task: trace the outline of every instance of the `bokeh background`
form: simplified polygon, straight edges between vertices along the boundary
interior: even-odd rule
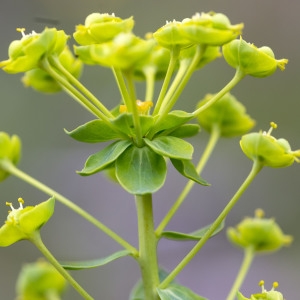
[[[233,23],[245,22],[243,38],[259,46],[268,45],[274,50],[277,58],[289,58],[289,64],[284,72],[279,71],[265,79],[246,78],[231,92],[246,105],[249,114],[258,121],[255,129],[268,130],[270,120],[277,122],[279,126],[273,135],[288,139],[293,149],[300,148],[299,125],[300,65],[299,20],[300,2],[296,0],[250,0],[211,0],[207,1],[191,0],[138,0],[53,0],[49,1],[29,0],[2,0],[0,10],[0,60],[6,59],[10,41],[21,38],[14,28],[25,27],[28,31],[40,31],[46,26],[56,26],[72,35],[76,24],[83,23],[86,16],[92,12],[113,13],[124,18],[133,15],[136,23],[134,32],[142,37],[147,31],[154,31],[168,20],[181,20],[198,12],[216,11],[225,13]],[[0,109],[0,130],[19,135],[23,142],[23,155],[20,168],[71,199],[135,245],[137,240],[135,208],[133,198],[99,174],[87,178],[78,176],[75,171],[81,169],[87,156],[97,151],[101,145],[87,145],[75,142],[65,135],[63,127],[69,130],[93,118],[65,94],[44,95],[23,87],[20,81],[21,75],[9,75],[0,71],[1,104]],[[263,208],[268,216],[274,216],[285,232],[294,236],[294,245],[271,255],[257,257],[241,290],[246,296],[258,291],[257,282],[264,278],[267,288],[271,287],[273,281],[279,281],[280,289],[288,300],[299,299],[300,270],[299,197],[299,166],[295,165],[286,169],[264,169],[228,217],[226,226],[234,225],[245,216],[251,216],[256,208]],[[211,183],[211,187],[196,186],[167,229],[190,232],[213,221],[248,174],[252,163],[241,153],[238,139],[224,140],[219,143],[202,175]],[[229,291],[242,259],[242,251],[227,243],[225,231],[210,241],[189,265],[180,273],[178,280],[200,294],[212,300],[223,300]],[[102,257],[120,249],[116,243],[57,202],[55,215],[41,231],[45,243],[58,259],[89,259]],[[131,289],[140,276],[134,259],[123,258],[103,267],[87,271],[73,272],[74,277],[97,299],[112,300],[127,300]],[[216,92],[230,80],[234,72],[223,60],[219,59],[194,75],[176,107],[191,110],[207,92]],[[15,282],[22,264],[36,260],[40,255],[33,245],[25,241],[0,250],[0,298],[6,300],[15,299]],[[7,215],[6,201],[15,202],[21,195],[29,206],[49,198],[13,176],[0,184],[0,223],[4,222]],[[120,97],[109,70],[86,66],[82,80],[103,102],[112,107],[118,102]],[[165,187],[154,195],[155,222],[159,222],[187,182],[171,168]],[[159,246],[159,258],[162,266],[171,270],[194,244],[163,241]],[[195,145],[195,161],[198,159],[208,138],[207,134],[203,133],[190,141]],[[80,298],[70,287],[64,299],[75,300]]]

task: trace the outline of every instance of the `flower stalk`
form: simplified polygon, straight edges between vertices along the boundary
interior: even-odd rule
[[[194,257],[198,253],[208,240],[217,228],[226,217],[238,201],[242,195],[246,190],[263,167],[259,161],[254,161],[250,173],[232,198],[213,223],[210,228],[200,240],[184,258],[173,270],[165,279],[159,286],[159,288],[166,288],[170,283],[183,269]]]
[[[157,293],[156,289],[159,284],[157,253],[156,246],[157,248],[157,241],[156,237],[154,233],[154,226],[152,204],[152,196],[150,193],[145,195],[135,195],[138,222],[139,242],[139,254],[138,261],[140,268],[143,282],[144,292],[144,299],[151,300],[159,300],[159,297]]]

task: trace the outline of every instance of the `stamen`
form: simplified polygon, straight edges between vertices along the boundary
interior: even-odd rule
[[[16,28],[16,31],[20,32],[22,34],[22,38],[33,36],[38,34],[33,30],[31,33],[28,34],[25,34],[25,28]]]
[[[26,36],[25,32],[25,28],[16,28],[16,31],[20,32],[22,35],[22,37],[25,37]]]
[[[279,286],[279,283],[277,282],[273,282],[273,286],[272,290],[275,291],[273,290]]]
[[[14,207],[13,207],[11,202],[6,202],[6,205],[10,207],[12,210],[12,211],[15,210]]]
[[[18,202],[20,203],[20,209],[23,209],[24,200],[22,198],[18,198]]]
[[[272,130],[277,128],[277,124],[274,122],[270,122],[270,125],[271,127],[267,133],[267,135],[271,135],[272,131]]]
[[[264,287],[264,280],[262,280],[259,282],[259,286],[261,286],[262,290],[262,292],[265,292],[266,291]]]
[[[258,218],[263,218],[265,214],[263,210],[261,209],[256,209],[255,212],[255,217]]]

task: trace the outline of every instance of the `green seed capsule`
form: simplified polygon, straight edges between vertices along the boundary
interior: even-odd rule
[[[227,232],[227,236],[232,243],[241,247],[244,248],[252,247],[256,253],[269,252],[275,251],[279,249],[284,246],[288,246],[292,241],[292,237],[284,234],[278,224],[272,218],[268,219],[263,217],[265,215],[261,209],[257,210],[254,218],[247,217],[234,228],[230,227]]]
[[[246,75],[250,75],[256,77],[265,77],[271,75],[275,72],[277,68],[284,70],[288,60],[284,59],[277,60],[271,48],[264,46],[258,49],[255,45],[248,43],[241,38],[232,41],[222,47],[224,57],[228,64],[234,68],[238,69]]]
[[[240,146],[247,157],[254,161],[259,161],[262,165],[275,168],[287,167],[291,165],[295,162],[299,162],[300,150],[292,151],[290,146],[287,140],[283,139],[278,139],[274,138],[271,134],[272,129],[278,126],[272,122],[271,125],[271,129],[267,132],[250,133],[243,136],[240,142]]]

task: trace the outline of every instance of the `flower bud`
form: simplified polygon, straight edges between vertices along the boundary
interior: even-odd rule
[[[80,25],[76,26],[76,30],[73,36],[77,43],[81,45],[85,45],[98,44],[110,41],[120,33],[127,33],[131,31],[134,25],[134,21],[132,17],[126,19],[122,19],[117,17],[113,14],[107,14],[93,13],[86,17],[85,25]]]
[[[8,202],[6,203],[11,209],[6,220],[4,225],[0,229],[0,246],[3,247],[9,246],[14,243],[21,240],[28,239],[30,240],[36,231],[39,231],[42,226],[49,220],[52,215],[54,211],[55,200],[52,196],[52,198],[35,206],[31,206],[23,207],[24,201],[21,197],[18,200],[19,204],[19,208],[15,209],[12,204]]]
[[[40,92],[49,93],[53,93],[61,91],[62,89],[55,79],[54,79],[45,71],[41,69],[32,69],[34,70],[27,71],[23,77],[22,76],[22,81],[26,87],[31,87],[36,90]],[[63,67],[71,74],[76,78],[79,78],[82,72],[83,64],[79,59],[75,58],[71,51],[70,51],[68,46],[66,46],[59,56],[59,60]]]
[[[14,73],[25,72],[39,67],[40,61],[46,56],[55,55],[59,55],[65,48],[68,37],[62,30],[58,30],[55,28],[46,28],[42,33],[38,34],[33,31],[32,33],[27,35],[24,33],[24,29],[18,29],[22,34],[22,39],[14,41],[10,44],[9,49],[9,59],[4,61],[0,61],[0,66],[5,72],[10,73]]]
[[[97,44],[86,46],[75,47],[75,52],[84,63],[91,64],[98,64],[109,67],[114,67],[122,69],[127,69],[131,68],[136,64],[142,60],[147,58],[154,46],[153,41],[148,41],[141,39],[130,33],[122,33],[117,36],[110,42],[105,43],[101,44]]]
[[[250,75],[256,77],[265,77],[271,75],[276,71],[277,67],[283,71],[288,61],[287,59],[282,59],[276,60],[273,52],[270,48],[265,46],[258,49],[255,45],[248,43],[241,38],[238,40],[234,40],[227,44],[223,46],[223,55],[228,64],[234,68],[240,70],[246,75]]]
[[[292,151],[290,146],[287,140],[283,139],[277,139],[271,136],[272,129],[278,126],[272,122],[271,125],[271,129],[267,132],[250,133],[243,136],[240,142],[240,146],[247,157],[254,161],[259,161],[262,165],[271,167],[276,168],[287,167],[291,165],[295,162],[300,162],[299,158],[300,156],[300,150]]]
[[[183,34],[183,22],[179,22],[175,20],[169,22],[167,20],[166,25],[165,25],[160,28],[154,33],[153,32],[153,37],[155,38],[159,45],[165,48],[172,49],[176,47],[180,48],[181,49],[189,47],[193,45],[193,44],[190,39],[186,38]]]
[[[183,24],[184,29],[182,32],[183,35],[195,44],[199,44],[215,46],[220,46],[229,42],[234,39],[240,35],[243,28],[243,24],[231,25],[230,21],[224,14],[218,13],[211,12],[207,13],[198,13],[194,15],[191,19],[184,19]]]
[[[14,165],[18,163],[20,159],[21,153],[21,142],[18,136],[14,135],[10,137],[7,133],[3,132],[0,132],[0,161],[3,160],[7,160],[14,164]],[[1,169],[1,165],[0,168],[0,182],[6,178],[9,174],[9,173]]]
[[[214,126],[218,126],[220,132],[220,136],[227,137],[232,137],[242,135],[249,131],[254,125],[255,121],[247,114],[244,106],[233,96],[229,93],[223,96],[223,97],[203,111],[198,115],[198,120],[200,125],[206,130],[211,133]],[[204,99],[199,102],[197,107],[201,107],[210,101],[210,99],[215,95],[208,94]]]
[[[254,219],[247,217],[234,228],[232,227],[228,228],[227,235],[230,241],[235,244],[243,248],[253,247],[254,252],[270,252],[275,251],[279,249],[284,246],[288,246],[292,241],[292,237],[288,235],[284,235],[278,224],[272,219],[263,218],[264,212],[260,210],[256,210]]]
[[[237,295],[238,299],[239,300],[284,300],[282,293],[275,291],[275,288],[277,288],[279,283],[275,282],[273,284],[272,290],[268,291],[264,288],[264,282],[263,280],[259,282],[259,286],[263,287],[262,288],[262,292],[257,294],[252,294],[250,298],[247,298],[243,296],[239,291]]]
[[[66,288],[67,284],[65,279],[51,264],[47,262],[43,259],[39,259],[37,262],[24,265],[18,277],[16,285],[16,289],[18,297],[17,300],[41,299],[49,299],[49,295],[55,299],[61,299],[61,297]]]

